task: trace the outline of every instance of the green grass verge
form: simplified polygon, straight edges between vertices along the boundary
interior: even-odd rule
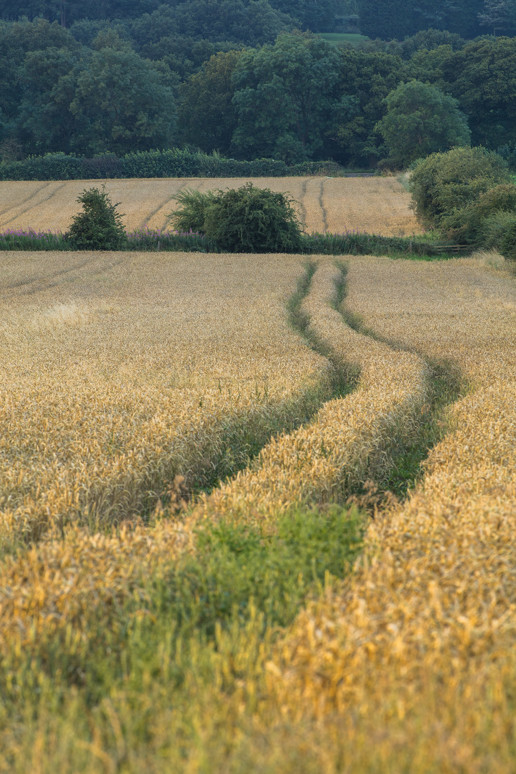
[[[443,260],[457,257],[456,254],[439,252],[443,248],[440,244],[422,236],[406,237],[390,237],[365,233],[348,232],[341,234],[303,234],[299,254],[354,255],[367,255],[388,256],[394,258],[415,258],[421,260]],[[215,243],[202,234],[156,231],[145,230],[128,234],[126,242],[119,247],[122,251],[204,252],[222,252]],[[0,234],[0,251],[71,251],[72,247],[63,234],[47,232],[32,232],[10,231]]]

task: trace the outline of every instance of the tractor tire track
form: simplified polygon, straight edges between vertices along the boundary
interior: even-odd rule
[[[10,295],[9,291],[20,291],[17,295],[32,295],[35,293],[46,290],[60,283],[57,281],[63,277],[94,263],[99,260],[99,255],[94,255],[74,265],[46,275],[43,274],[16,282],[10,284],[1,289],[0,293],[4,296]],[[125,261],[125,258],[119,258],[111,262],[100,267],[99,271],[103,273],[111,270]]]
[[[319,203],[321,210],[322,217],[323,223],[323,233],[327,233],[329,228],[327,216],[327,211],[324,202],[324,194],[325,180],[322,180],[320,184],[319,193]]]
[[[0,212],[0,227],[6,225],[14,219],[12,218],[4,223],[2,219],[11,212],[16,209],[24,206],[28,202],[35,198],[40,192],[52,185],[52,181],[45,183],[37,188],[31,193],[19,202],[8,207]],[[28,210],[24,210],[21,214]]]
[[[8,225],[23,215],[27,212],[34,209],[34,205],[25,208],[9,219],[1,224],[3,228]],[[38,202],[38,205],[48,202],[51,199],[63,188],[68,184],[64,182],[54,188],[50,194],[45,198]],[[25,203],[34,197],[29,197]]]
[[[428,399],[423,407],[416,436],[407,445],[397,448],[393,456],[392,470],[389,477],[380,482],[375,482],[377,488],[373,494],[362,489],[358,494],[357,502],[362,507],[374,506],[375,511],[384,502],[392,501],[392,494],[403,499],[423,474],[423,464],[434,446],[441,441],[446,432],[446,427],[443,420],[446,409],[464,395],[467,385],[457,366],[448,361],[430,359],[415,347],[408,346],[381,334],[365,325],[360,316],[348,309],[345,303],[347,292],[347,265],[338,261],[337,266],[340,273],[335,282],[336,293],[333,308],[340,313],[345,324],[357,332],[391,348],[392,350],[417,356],[425,363]]]
[[[172,195],[168,196],[157,205],[150,213],[146,215],[140,223],[138,227],[139,231],[140,230],[144,229],[155,216],[176,197],[177,193],[179,193],[186,185],[186,183],[182,183],[179,187]],[[168,221],[168,215],[164,224],[161,228],[164,228]]]

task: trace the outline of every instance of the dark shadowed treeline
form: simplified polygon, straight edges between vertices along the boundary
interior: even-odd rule
[[[498,150],[513,163],[516,158],[516,76],[515,3],[510,0],[437,3],[432,0],[371,2],[367,0],[303,0],[194,0],[187,2],[145,0],[39,0],[19,4],[6,0],[0,3],[0,135],[0,159],[5,162],[56,152],[86,157],[184,147],[241,160],[273,158],[291,165],[328,158],[351,168],[400,167],[423,155],[470,143]],[[350,44],[331,45],[314,33],[338,29],[353,23],[371,39],[354,46]]]

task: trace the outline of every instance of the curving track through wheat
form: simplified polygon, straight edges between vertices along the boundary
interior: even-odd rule
[[[338,272],[331,261],[321,258],[304,305],[312,330],[331,350],[333,360],[361,370],[355,392],[330,400],[303,427],[272,439],[249,468],[199,500],[186,524],[164,521],[103,536],[76,527],[35,547],[4,565],[0,580],[3,590],[0,643],[5,659],[28,658],[50,640],[70,648],[68,627],[84,642],[95,635],[92,623],[109,625],[109,607],[144,588],[144,578],[177,551],[195,550],[191,527],[200,519],[227,517],[274,524],[274,515],[296,503],[321,504],[345,500],[358,484],[389,469],[391,445],[406,443],[416,431],[428,396],[428,360],[448,360],[460,369],[469,389],[449,411],[446,437],[430,452],[421,480],[404,502],[388,506],[368,528],[365,555],[348,581],[308,604],[257,669],[243,683],[241,700],[229,704],[223,688],[209,697],[226,709],[227,725],[222,728],[207,717],[201,740],[209,760],[210,746],[224,737],[227,750],[222,771],[238,771],[245,750],[246,771],[312,771],[511,772],[516,759],[513,685],[516,674],[516,581],[514,516],[516,512],[514,286],[510,276],[471,259],[437,264],[350,258],[346,305],[383,341],[350,329],[332,304]],[[233,300],[238,277],[242,309],[248,302],[244,277],[257,258],[218,256],[216,267],[209,256],[198,259],[204,268],[191,277],[194,285],[216,270],[220,275],[221,306],[212,310],[210,331],[222,323],[229,297]],[[267,266],[268,292],[302,271],[302,261],[292,258],[287,274],[282,274],[275,257],[260,257],[261,283]],[[208,371],[235,357],[235,387],[241,375],[242,358],[221,352],[221,340],[215,338]],[[149,744],[159,750],[175,743],[158,717]],[[26,289],[12,266],[10,292],[26,305]],[[254,356],[272,357],[272,343],[258,340]],[[140,274],[132,303],[146,290]],[[97,748],[104,732],[92,725]],[[312,368],[320,375],[321,358],[314,356]],[[44,281],[35,265],[32,269],[36,285]],[[296,362],[305,362],[293,341]],[[242,275],[236,262],[245,261]],[[186,256],[180,271],[188,271]]]
[[[369,527],[366,556],[347,585],[303,612],[268,664],[271,704],[280,726],[271,745],[273,759],[281,746],[306,744],[315,758],[326,762],[321,771],[341,771],[337,761],[346,759],[346,771],[381,771],[511,772],[515,762],[515,720],[513,687],[516,675],[516,422],[515,299],[513,279],[474,260],[428,265],[373,259],[350,262],[349,307],[381,334],[430,358],[446,358],[458,365],[469,382],[469,392],[449,410],[449,434],[430,453],[422,480],[402,505],[392,509]]]
[[[106,189],[112,201],[120,203],[119,211],[124,215],[124,224],[130,232],[148,226],[152,229],[169,228],[170,216],[176,205],[174,198],[178,192],[187,188],[204,191],[239,187],[247,182],[279,192],[288,192],[299,204],[299,213],[307,232],[336,233],[355,230],[386,235],[404,235],[422,232],[410,207],[410,195],[396,178],[388,177],[360,178],[299,177],[293,178],[189,178],[106,180]],[[43,183],[34,181],[16,182],[0,182],[0,230],[32,228],[37,231],[65,231],[69,226],[73,216],[80,208],[75,199],[86,188],[102,185],[102,181],[59,181]]]
[[[22,539],[35,537],[57,523],[115,522],[152,507],[177,473],[198,485],[220,465],[229,472],[234,461],[225,462],[226,446],[248,427],[251,436],[289,421],[297,414],[304,417],[303,394],[325,388],[326,363],[292,333],[283,314],[284,301],[299,269],[299,258],[263,258],[258,273],[255,258],[164,256],[149,254],[96,253],[18,254],[2,256],[0,340],[0,551]],[[249,452],[243,447],[232,451],[245,464]]]

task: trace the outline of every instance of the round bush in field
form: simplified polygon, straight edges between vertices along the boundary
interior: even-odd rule
[[[258,188],[249,183],[236,190],[219,191],[206,210],[203,231],[207,237],[213,240],[219,249],[235,252],[297,252],[301,246],[301,232],[300,225],[292,200],[287,194],[272,192],[271,190]]]
[[[434,153],[418,163],[412,173],[410,184],[417,216],[425,226],[441,228],[443,219],[450,216],[455,210],[463,209],[476,200],[481,194],[502,183],[510,183],[510,177],[506,163],[498,154],[481,147],[468,148],[462,147],[453,149],[445,153]]]
[[[118,204],[112,204],[107,193],[104,189],[93,188],[82,191],[77,201],[83,205],[83,210],[74,217],[66,238],[74,249],[85,250],[111,250],[118,249],[124,245],[126,240],[125,230],[121,220],[122,216],[117,211]]]

